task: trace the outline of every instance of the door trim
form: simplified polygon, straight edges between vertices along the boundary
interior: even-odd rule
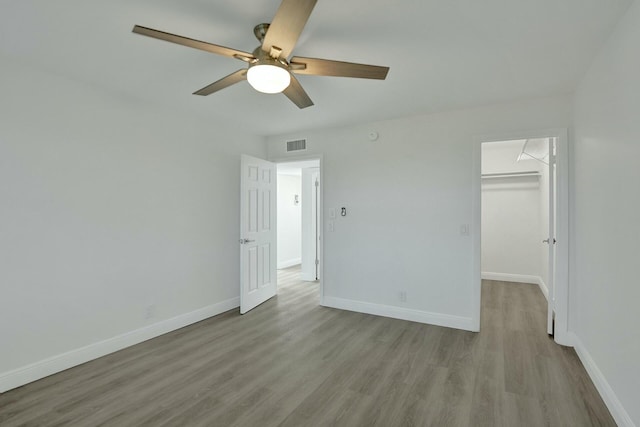
[[[324,177],[323,154],[315,154],[311,155],[292,155],[284,157],[267,158],[268,161],[278,164],[304,161],[311,160],[319,160],[319,180],[320,184],[318,213],[318,220],[320,243],[320,249],[318,255],[319,263],[320,267],[318,271],[319,291],[319,304],[324,306],[325,293],[324,292],[324,241],[325,237],[323,216],[324,204]],[[277,227],[276,229],[276,236],[277,234]]]
[[[473,142],[472,189],[473,289],[473,311],[472,316],[475,331],[480,331],[481,296],[481,143],[538,138],[556,138],[557,144],[556,175],[557,179],[556,234],[558,243],[556,247],[555,304],[555,331],[554,340],[560,345],[571,345],[571,339],[568,328],[569,297],[568,284],[569,254],[569,162],[568,133],[566,128],[523,131],[504,133],[479,135],[475,136]]]

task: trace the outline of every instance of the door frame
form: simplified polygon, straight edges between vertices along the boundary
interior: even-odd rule
[[[307,155],[301,154],[297,154],[284,157],[268,158],[267,160],[276,164],[276,170],[278,164],[289,163],[312,160],[319,160],[319,178],[320,188],[318,206],[317,205],[318,221],[319,245],[318,258],[320,267],[318,270],[319,294],[319,305],[324,305],[324,241],[325,237],[324,230],[323,212],[324,202],[324,179],[323,158],[322,154]],[[277,227],[277,217],[276,220],[276,237],[278,232]]]
[[[557,240],[554,288],[555,304],[555,327],[554,340],[560,345],[571,345],[568,327],[569,295],[568,282],[569,254],[569,161],[568,132],[566,128],[508,132],[504,133],[479,135],[474,138],[473,145],[472,190],[473,285],[473,318],[474,330],[480,331],[481,295],[481,153],[482,143],[515,140],[541,138],[556,138],[556,236]]]

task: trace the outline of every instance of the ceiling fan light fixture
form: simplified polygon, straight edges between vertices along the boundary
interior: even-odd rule
[[[247,72],[247,79],[250,85],[256,90],[263,93],[272,94],[283,92],[290,84],[291,76],[288,70],[280,66],[272,64],[261,64],[259,63],[250,67]]]

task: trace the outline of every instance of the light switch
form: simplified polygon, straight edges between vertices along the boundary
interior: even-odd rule
[[[460,226],[460,235],[465,236],[469,236],[470,234],[469,226],[468,224],[464,224]]]
[[[328,221],[328,231],[330,232],[334,232],[334,222],[332,221]]]

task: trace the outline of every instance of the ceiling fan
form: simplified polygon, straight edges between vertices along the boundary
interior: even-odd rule
[[[141,26],[135,25],[132,31],[135,33],[237,59],[248,63],[248,67],[239,70],[193,93],[193,94],[207,96],[246,79],[254,89],[266,93],[283,93],[301,109],[314,105],[294,75],[298,74],[363,78],[384,80],[390,68],[386,67],[314,58],[296,57],[289,58],[317,0],[283,0],[270,24],[264,23],[257,25],[254,29],[254,34],[261,44],[251,53],[241,51]]]

